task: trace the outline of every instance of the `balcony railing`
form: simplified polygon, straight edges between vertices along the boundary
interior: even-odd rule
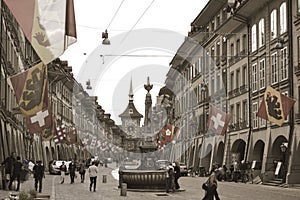
[[[300,74],[300,63],[297,63],[299,64],[294,67],[295,69],[295,74],[299,76]]]
[[[246,84],[241,86],[240,87],[240,92],[242,93],[247,92],[247,85]]]

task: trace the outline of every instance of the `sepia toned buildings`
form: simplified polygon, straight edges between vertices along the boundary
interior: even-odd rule
[[[299,184],[300,163],[299,154],[300,145],[299,134],[299,53],[299,1],[291,0],[258,1],[254,0],[221,0],[216,1],[210,0],[191,24],[191,29],[186,40],[179,49],[170,64],[170,71],[167,76],[166,85],[170,84],[175,88],[176,100],[173,106],[175,113],[175,124],[181,128],[182,143],[178,144],[178,148],[183,150],[182,160],[186,160],[188,165],[196,169],[203,167],[208,171],[212,169],[214,162],[229,167],[235,161],[247,161],[253,164],[254,173],[260,177],[262,182],[266,183],[275,178],[281,178],[283,184]],[[297,101],[281,127],[257,116],[258,109],[262,101],[267,86],[271,86],[282,94],[286,95]],[[221,110],[232,115],[226,134],[222,136],[209,137],[210,133],[207,129],[208,115],[208,104],[214,104]],[[182,87],[180,81],[174,81],[172,74],[172,69],[179,71],[186,80],[186,84]],[[192,126],[187,127],[189,119],[194,119],[198,127],[194,135]],[[278,161],[281,163],[280,171],[275,173]],[[192,99],[195,95],[196,103]]]

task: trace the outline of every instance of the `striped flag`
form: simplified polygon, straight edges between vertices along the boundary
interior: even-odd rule
[[[25,35],[41,59],[44,64],[47,64],[56,58],[63,54],[63,53],[67,47],[76,41],[76,32],[75,19],[74,4],[73,0],[4,0],[7,6],[16,19],[23,31]]]

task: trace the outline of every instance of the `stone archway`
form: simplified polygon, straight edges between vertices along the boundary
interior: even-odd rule
[[[52,159],[52,157],[49,149],[47,145],[45,148],[45,151],[46,155],[45,162],[46,170],[49,170],[49,166]]]
[[[193,157],[195,149],[195,148],[194,144],[190,150],[191,150],[189,153],[189,157],[188,166],[192,166],[193,164]]]
[[[57,146],[57,160],[61,160],[61,151],[60,146]]]
[[[219,143],[215,156],[214,161],[214,162],[219,163],[217,164],[221,165],[223,164],[224,154],[225,144],[222,142]]]
[[[252,160],[254,160],[262,162],[263,158],[263,156],[265,144],[262,140],[258,140],[255,144],[253,150],[252,156]]]
[[[196,150],[195,163],[195,168],[198,169],[200,164],[200,154],[202,146],[202,144],[199,144]]]
[[[234,155],[235,155],[235,160],[236,158],[238,162],[239,162],[243,160],[244,160],[245,156],[246,142],[244,140],[240,139],[239,139],[235,141],[232,146],[231,152],[231,156]]]
[[[212,149],[212,145],[210,144],[208,144],[203,155],[202,162],[202,167],[204,167],[207,172],[210,170],[211,163]]]
[[[55,153],[55,148],[53,147],[51,147],[51,152],[52,158],[53,160],[57,160],[57,155]]]

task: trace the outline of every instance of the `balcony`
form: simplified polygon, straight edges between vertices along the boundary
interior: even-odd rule
[[[230,65],[234,64],[234,57],[232,57],[228,59],[229,66]]]
[[[245,119],[244,121],[241,121],[240,124],[241,129],[249,128],[248,127],[248,123]]]
[[[233,95],[233,91],[232,90],[228,92],[228,96],[231,98]]]
[[[237,88],[233,90],[234,95],[236,95],[240,94],[240,92],[239,88]]]
[[[297,76],[300,76],[300,63],[297,63],[299,64],[294,67],[295,73]]]
[[[247,85],[245,84],[241,86],[240,87],[240,93],[244,93],[247,92]]]

